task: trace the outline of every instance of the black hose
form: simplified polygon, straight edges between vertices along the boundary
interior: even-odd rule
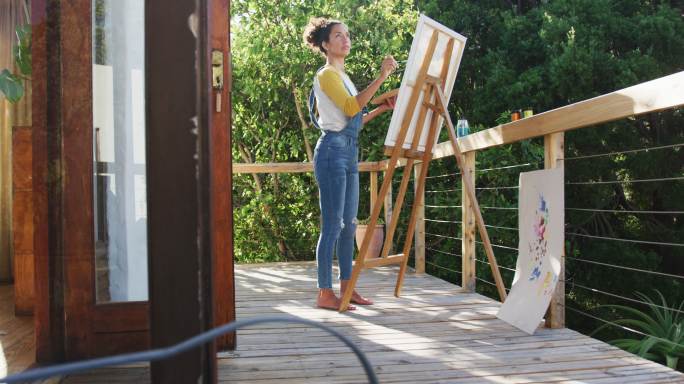
[[[50,377],[75,373],[104,367],[134,363],[138,362],[163,360],[207,343],[218,337],[244,327],[264,323],[283,322],[304,324],[320,328],[334,335],[347,345],[356,354],[362,365],[368,378],[369,383],[377,384],[378,380],[369,361],[363,353],[350,339],[334,329],[313,321],[294,317],[276,316],[251,318],[223,325],[188,339],[172,346],[145,351],[112,356],[56,365],[34,369],[5,377],[0,379],[0,383],[15,383],[46,379]]]

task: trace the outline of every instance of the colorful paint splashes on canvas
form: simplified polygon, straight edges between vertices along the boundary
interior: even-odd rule
[[[528,250],[530,257],[530,274],[527,281],[534,282],[541,282],[537,291],[537,295],[545,295],[550,294],[550,288],[554,285],[550,284],[556,282],[557,276],[550,271],[544,271],[543,264],[543,260],[548,256],[548,240],[546,231],[549,224],[549,220],[550,216],[548,203],[541,193],[538,197],[538,203],[535,210],[534,219],[532,226],[533,235],[528,243]]]

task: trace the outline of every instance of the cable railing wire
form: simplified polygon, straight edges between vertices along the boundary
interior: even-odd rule
[[[519,186],[506,186],[504,187],[480,187],[474,188],[477,190],[506,190],[519,189]]]
[[[668,246],[679,247],[684,247],[684,243],[679,243],[661,242],[641,240],[625,239],[608,237],[575,233],[567,233],[566,231],[566,235],[582,237],[597,239],[605,240],[622,242],[643,244],[656,245]]]
[[[448,252],[435,249],[431,248],[426,246],[425,249],[430,251],[444,254],[452,256],[462,257],[462,255]]]
[[[434,219],[430,219],[424,218],[426,219],[422,219],[427,222],[446,223],[458,224],[462,224],[462,221],[454,221],[444,220]]]
[[[478,173],[484,173],[492,171],[510,169],[516,168],[525,167],[536,165],[540,165],[542,163],[540,162],[531,162],[529,163],[519,164],[508,166],[490,168],[480,169],[476,169],[477,174]]]
[[[459,176],[462,174],[459,172],[455,172],[457,173],[452,173],[439,175],[433,176],[426,176],[426,179],[432,179],[449,177],[454,176]]]
[[[487,284],[494,286],[496,286],[496,284],[485,279],[483,279],[479,277],[475,276],[476,280],[480,281]]]
[[[577,211],[597,212],[610,213],[616,213],[639,214],[662,214],[675,215],[684,214],[684,211],[661,211],[639,210],[617,210],[601,209],[579,208],[565,208],[566,210]]]
[[[482,282],[490,285],[495,287],[497,286],[496,283],[490,281],[485,279],[480,278],[480,277],[475,276],[475,279]],[[505,287],[504,288],[507,293],[511,290]]]
[[[434,205],[424,204],[424,207],[429,208],[462,208],[462,205]]]
[[[479,190],[498,190],[515,189],[519,189],[519,186],[507,186],[503,187],[477,187],[474,189]],[[461,188],[456,188],[452,189],[436,190],[425,191],[424,193],[436,193],[457,192],[461,192]]]
[[[436,208],[440,209],[451,208],[462,208],[462,205],[433,205],[425,204],[424,207],[429,208]],[[504,207],[484,206],[480,206],[481,209],[496,210],[513,210],[517,211],[519,209],[516,207]]]
[[[423,192],[427,194],[432,193],[436,193],[455,192],[460,192],[461,190],[460,188],[456,188],[454,189],[436,190],[427,190]]]
[[[485,224],[484,226],[488,228],[499,229],[507,230],[518,231],[518,228],[502,226],[498,226]]]
[[[517,211],[519,209],[516,207],[504,207],[486,206],[480,206],[481,209],[498,210],[513,210]]]
[[[678,144],[674,144],[670,145],[660,146],[645,148],[631,150],[611,152],[599,154],[578,156],[565,158],[562,160],[568,161],[584,159],[615,155],[620,154],[632,153],[643,152],[648,152],[654,150],[666,149],[679,147],[684,146],[684,143],[680,143]]]
[[[429,232],[425,232],[426,235],[434,236],[436,237],[443,238],[447,238],[457,240],[462,240],[462,238],[449,236],[438,234],[431,233]]]
[[[566,235],[612,241],[624,242],[631,243],[655,245],[679,247],[684,247],[684,243],[663,242],[643,240],[629,239],[617,238],[593,235],[570,232],[566,232]],[[455,221],[432,219],[423,219],[428,222],[445,223],[462,224],[462,221]],[[487,225],[486,223],[485,227],[496,229],[501,229],[505,230],[518,231],[518,228],[502,226]],[[500,248],[513,249],[512,247],[499,246]]]
[[[516,272],[516,270],[511,268],[500,265],[498,265],[498,267],[507,271],[512,272]],[[487,260],[483,260],[476,258],[475,259],[476,261],[486,265],[490,265],[491,267],[491,262],[490,264]]]
[[[663,309],[679,313],[684,315],[684,311],[677,309],[664,306],[654,303],[648,303],[644,301],[627,297],[620,295],[604,291],[594,288],[586,287],[575,282],[570,282],[568,283],[574,287],[578,287],[582,289],[612,297],[621,299],[623,300],[632,302],[649,306],[654,306]]]
[[[587,181],[567,182],[564,184],[569,185],[583,185],[606,184],[618,184],[641,183],[654,182],[673,181],[677,181],[684,180],[684,176],[679,177],[660,178],[646,179],[622,180],[596,181]]]
[[[501,245],[490,243],[492,247],[516,251],[518,251],[518,248],[516,248],[508,246]],[[484,242],[480,241],[474,241],[478,244],[484,245]]]
[[[541,164],[541,162],[531,162],[529,163],[525,163],[507,166],[489,168],[481,169],[476,169],[475,172],[479,173],[483,173],[500,170],[504,170],[524,167],[528,167]],[[462,174],[459,172],[454,172],[456,173],[451,173],[433,176],[427,176],[426,179],[441,178],[453,176],[459,176]]]
[[[566,256],[565,259],[573,260],[585,263],[604,266],[618,269],[627,270],[636,272],[649,274],[680,279],[684,280],[684,276],[665,273],[656,271],[646,270],[638,268],[622,266],[613,264],[605,263],[592,260],[581,259],[570,256]]]
[[[220,326],[208,331],[192,337],[172,346],[144,351],[87,360],[39,368],[0,378],[0,382],[9,384],[14,383],[35,381],[52,377],[92,370],[98,368],[142,362],[151,362],[166,359],[208,343],[216,338],[244,327],[265,323],[284,322],[303,324],[320,328],[337,337],[352,350],[360,361],[364,369],[370,383],[378,383],[373,367],[367,358],[357,345],[347,337],[338,331],[330,327],[311,320],[292,317],[278,316],[270,316],[241,320]]]
[[[431,266],[444,270],[451,272],[456,272],[454,273],[462,274],[462,272],[460,271],[445,267],[439,265],[434,263],[428,262],[430,261],[425,261],[425,263]]]

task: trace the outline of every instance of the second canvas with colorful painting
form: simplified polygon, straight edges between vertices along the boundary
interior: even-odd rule
[[[510,293],[497,314],[499,318],[519,328],[529,334],[533,334],[543,317],[553,295],[560,272],[564,237],[564,197],[563,168],[520,173],[518,218],[519,224],[519,253],[516,265],[516,271]]]

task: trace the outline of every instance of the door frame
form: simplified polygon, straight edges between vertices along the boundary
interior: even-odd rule
[[[93,212],[93,137],[91,0],[32,0],[33,45],[33,137],[34,237],[36,289],[36,358],[39,363],[79,359],[148,348],[155,328],[162,329],[169,319],[150,318],[150,312],[168,310],[171,300],[164,300],[158,295],[157,301],[106,304],[96,305],[95,294]],[[196,196],[194,201],[196,225],[205,235],[198,246],[195,235],[196,264],[204,277],[201,288],[203,321],[198,330],[235,320],[232,229],[230,119],[229,87],[214,92],[209,83],[211,67],[210,54],[212,48],[223,50],[226,64],[230,63],[229,38],[229,0],[179,0],[171,3],[161,0],[146,0],[146,45],[169,50],[181,50],[200,62],[202,70],[185,74],[195,79],[183,86],[195,92],[200,143],[200,179],[194,178]],[[146,102],[147,130],[161,122],[150,118],[161,107],[153,103],[169,93],[160,92],[162,86],[169,87],[171,80],[155,77],[178,65],[150,67],[154,55],[160,58],[164,51],[146,49]],[[187,32],[187,19],[180,8],[199,4],[199,35],[180,46],[172,34]],[[170,270],[156,269],[152,251],[148,248],[150,298],[156,288],[161,293],[178,284],[165,276]],[[148,172],[163,169],[149,164],[160,153],[167,157],[172,152],[154,151],[157,146],[175,142],[167,134],[169,141],[153,141],[147,144]],[[152,202],[174,193],[174,189],[163,191],[157,188],[148,189],[148,211]],[[157,32],[160,26],[148,27],[152,19],[172,26],[175,18],[176,25],[165,35]],[[234,334],[218,340],[219,349],[235,348]],[[151,224],[148,213],[148,245],[150,233],[165,233],[159,226],[168,227],[168,223]],[[213,112],[218,93],[222,99],[222,113]],[[174,269],[188,276],[199,271],[184,270],[179,263]],[[175,144],[184,145],[181,135],[177,135]],[[231,84],[229,66],[225,84]],[[177,111],[166,109],[165,113],[168,117]],[[177,27],[182,17],[184,29]]]

